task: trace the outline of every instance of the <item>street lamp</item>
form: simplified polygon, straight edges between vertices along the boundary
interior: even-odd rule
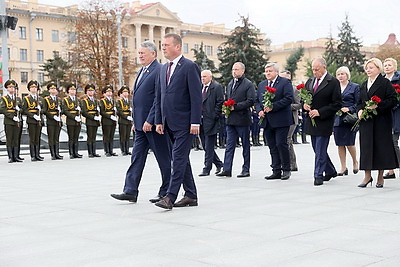
[[[115,11],[116,21],[117,21],[118,35],[118,56],[119,76],[119,88],[121,88],[123,84],[123,80],[122,63],[122,43],[121,28],[122,14],[125,10],[126,12],[126,13],[123,18],[130,19],[131,17],[129,13],[129,9],[125,8],[122,9],[117,11]],[[110,19],[111,17],[112,19],[112,15],[110,12],[106,14],[106,18]]]

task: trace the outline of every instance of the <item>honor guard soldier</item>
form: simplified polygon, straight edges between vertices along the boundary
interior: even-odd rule
[[[81,118],[80,113],[81,109],[80,107],[78,98],[76,96],[76,88],[74,84],[68,84],[66,89],[68,96],[63,99],[62,104],[62,109],[63,113],[66,117],[67,130],[68,136],[68,143],[69,149],[70,159],[82,158],[82,155],[78,154],[78,149],[79,145],[78,141],[81,128]]]
[[[36,80],[32,80],[28,82],[27,87],[30,93],[29,95],[23,98],[23,112],[27,117],[27,119],[29,138],[31,161],[42,161],[45,159],[40,156],[40,145],[41,133],[43,122],[41,105],[42,99],[38,94],[39,88],[39,84]]]
[[[107,157],[118,156],[117,154],[113,152],[113,143],[117,120],[116,115],[116,110],[115,103],[113,97],[113,87],[110,85],[108,85],[103,88],[103,92],[104,98],[101,99],[100,104],[100,113],[102,117],[101,121],[103,134],[103,142],[105,153]]]
[[[16,93],[17,83],[13,80],[7,80],[4,85],[7,91],[7,95],[3,96],[0,101],[0,113],[4,115],[4,125],[6,136],[6,142],[7,152],[9,160],[8,163],[19,162],[23,162],[19,158],[19,153],[18,149],[19,147],[20,129],[22,126],[20,118],[20,110],[21,100],[17,97]]]
[[[132,110],[131,103],[128,98],[130,90],[127,86],[122,86],[118,93],[120,97],[116,104],[117,110],[119,130],[120,144],[121,151],[123,156],[130,155],[129,148],[130,135],[132,128],[132,120],[133,122],[132,114]]]
[[[100,157],[100,155],[96,153],[96,137],[98,128],[100,125],[100,108],[97,99],[94,97],[95,93],[95,87],[92,83],[85,86],[85,93],[87,97],[81,101],[82,115],[86,118],[87,141],[87,145],[89,158]]]
[[[57,86],[55,82],[50,82],[47,86],[50,95],[44,98],[43,103],[43,114],[45,115],[46,119],[48,138],[48,142],[51,154],[51,159],[53,160],[64,159],[59,153],[59,141],[60,133],[62,125],[61,116],[61,108],[60,101],[58,97],[58,90]]]

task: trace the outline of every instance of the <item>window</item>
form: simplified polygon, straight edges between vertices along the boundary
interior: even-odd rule
[[[207,56],[212,56],[213,54],[213,47],[211,46],[207,46],[206,44],[205,49],[205,51]]]
[[[21,72],[21,83],[27,83],[28,81],[28,72]]]
[[[76,33],[74,32],[68,32],[67,35],[67,39],[69,43],[75,43],[76,41]]]
[[[19,37],[20,39],[24,39],[28,38],[26,36],[26,27],[24,27],[20,26],[19,29]]]
[[[183,46],[183,50],[185,51],[182,51],[186,54],[190,53],[189,52],[189,47],[188,43],[184,43]]]
[[[52,41],[55,42],[59,42],[59,31],[57,30],[52,30]]]
[[[43,29],[39,28],[36,28],[36,40],[41,41],[43,41]]]
[[[123,48],[127,48],[128,46],[128,38],[126,37],[122,37],[122,46]]]
[[[27,49],[20,49],[20,61],[27,61]]]
[[[39,84],[43,84],[44,82],[44,73],[42,72],[38,72],[38,79],[37,79],[39,83]]]
[[[43,62],[44,60],[44,51],[42,50],[37,50],[37,62]]]
[[[197,44],[196,45],[195,43],[194,48],[197,52],[199,49],[199,45]]]

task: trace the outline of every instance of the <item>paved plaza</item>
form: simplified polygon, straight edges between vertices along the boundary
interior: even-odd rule
[[[160,176],[153,154],[150,154],[141,185],[138,203],[133,204],[112,199],[108,194],[122,192],[125,172],[131,158],[121,157],[89,159],[84,151],[84,159],[69,160],[67,156],[63,161],[51,161],[50,156],[45,154],[45,162],[31,162],[26,154],[24,163],[8,164],[5,156],[0,157],[0,267],[97,266],[325,266],[400,266],[400,179],[385,181],[384,189],[378,189],[374,186],[363,189],[356,187],[363,177],[363,172],[353,175],[349,158],[349,175],[336,178],[319,187],[313,187],[313,153],[310,145],[294,145],[298,158],[299,170],[287,181],[267,181],[263,177],[270,173],[270,155],[267,147],[253,147],[251,157],[251,177],[242,179],[235,178],[241,170],[241,149],[237,149],[232,178],[218,178],[214,175],[202,178],[196,175],[202,171],[203,151],[191,151],[191,158],[199,195],[199,207],[175,208],[171,211],[161,210],[147,200],[155,195],[160,184]],[[340,165],[332,137],[329,152],[336,167]],[[224,150],[218,149],[217,153],[223,158]]]

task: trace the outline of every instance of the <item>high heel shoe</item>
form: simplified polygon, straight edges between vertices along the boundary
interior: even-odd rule
[[[370,182],[372,187],[373,178],[371,177],[369,181],[367,183],[363,184],[359,184],[358,187],[363,188],[367,187],[367,186]]]
[[[345,171],[340,173],[340,172],[336,175],[338,176],[348,175],[348,170],[347,167]]]
[[[353,169],[353,174],[357,174],[359,171],[359,169]]]
[[[377,183],[376,186],[376,188],[383,188],[383,184],[381,184]],[[372,183],[371,184],[372,186]]]

